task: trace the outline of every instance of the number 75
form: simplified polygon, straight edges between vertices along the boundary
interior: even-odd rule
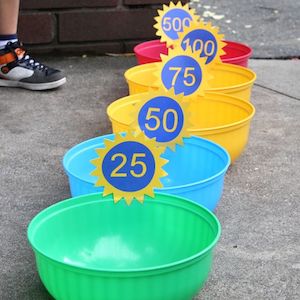
[[[195,71],[195,68],[193,67],[187,67],[185,68],[184,69],[184,78],[183,83],[187,86],[192,86],[194,85],[196,81],[196,77],[194,73],[193,75],[193,71]],[[172,80],[172,86],[175,86],[177,80],[179,75],[183,68],[181,67],[170,67],[169,70],[171,71],[175,71],[175,74]]]

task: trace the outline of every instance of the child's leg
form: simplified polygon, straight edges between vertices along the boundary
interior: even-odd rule
[[[20,87],[32,90],[43,90],[55,88],[65,83],[66,79],[60,71],[46,66],[40,63],[27,54],[27,52],[19,42],[17,36],[17,28],[19,9],[19,0],[0,0],[0,86],[9,87]]]
[[[16,42],[17,40],[17,26],[18,20],[19,4],[19,0],[0,0],[0,49],[5,47],[8,42]]]
[[[17,26],[19,9],[19,0],[0,0],[0,35],[11,35],[16,34],[17,30]]]

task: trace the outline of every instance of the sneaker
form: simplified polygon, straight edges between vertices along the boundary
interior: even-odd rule
[[[57,88],[65,83],[66,79],[61,71],[43,65],[29,56],[23,46],[18,42],[13,43],[9,42],[4,49],[0,49],[0,86],[5,87],[19,87],[31,90],[45,90]]]

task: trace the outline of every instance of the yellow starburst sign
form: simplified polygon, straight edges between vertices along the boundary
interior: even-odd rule
[[[186,137],[190,135],[187,129],[191,127],[189,109],[191,102],[181,95],[175,95],[173,89],[168,91],[161,89],[160,90],[151,92],[144,94],[140,101],[135,105],[134,120],[131,125],[133,129],[142,131],[148,138],[155,139],[158,146],[167,147],[174,149],[176,144],[183,144],[183,137]]]
[[[170,50],[168,55],[161,54],[162,62],[156,65],[158,69],[155,73],[157,80],[156,84],[163,87],[168,90],[173,88],[175,95],[182,94],[185,96],[199,95],[203,95],[208,86],[208,81],[210,77],[208,70],[210,66],[206,64],[206,58],[200,57],[199,51],[193,51],[189,48],[184,50],[179,47]]]
[[[163,167],[168,161],[161,157],[163,149],[156,146],[155,141],[147,138],[143,135],[135,135],[131,133],[124,134],[116,134],[114,141],[108,140],[104,140],[105,148],[95,149],[99,157],[90,162],[97,168],[90,174],[99,177],[95,185],[104,187],[103,196],[113,194],[114,202],[116,203],[121,200],[124,199],[128,205],[135,199],[143,203],[145,194],[154,198],[154,188],[161,188],[162,184],[159,179],[167,175]]]
[[[157,30],[156,34],[160,37],[162,42],[166,42],[168,47],[169,46],[173,45],[175,40],[179,38],[178,34],[184,30],[184,28],[189,26],[191,22],[196,21],[200,18],[197,16],[194,9],[190,9],[188,5],[189,4],[183,5],[179,1],[176,5],[171,1],[169,6],[163,4],[163,10],[158,10],[158,15],[155,19],[156,23],[154,26]]]
[[[206,64],[213,63],[221,63],[221,56],[225,53],[223,49],[227,44],[223,41],[225,35],[219,34],[219,27],[214,27],[209,23],[205,23],[202,21],[197,22],[193,22],[190,26],[185,28],[183,32],[179,33],[179,39],[175,41],[175,47],[180,47],[184,50],[190,48],[194,52],[198,52],[200,58],[206,58]]]

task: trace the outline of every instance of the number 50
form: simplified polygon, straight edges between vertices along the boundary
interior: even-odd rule
[[[178,115],[175,109],[168,109],[164,111],[162,121],[164,131],[170,133],[174,132],[177,129],[178,125]],[[160,113],[161,109],[156,107],[150,107],[147,112],[146,119],[148,121],[152,119],[155,121],[155,125],[151,128],[147,122],[145,125],[146,129],[152,131],[156,131],[161,126],[161,122],[160,118],[156,115],[153,113]],[[172,114],[174,118],[173,126],[169,128],[167,125],[167,119],[169,114]]]

